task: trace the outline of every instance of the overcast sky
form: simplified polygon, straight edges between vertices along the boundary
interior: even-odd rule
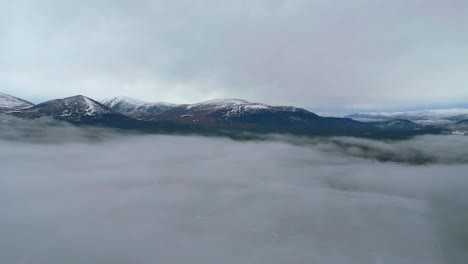
[[[168,101],[178,103],[188,103],[223,97],[238,98],[273,104],[289,104],[327,111],[410,109],[468,104],[468,1],[440,0],[355,0],[341,1],[319,0],[146,0],[110,1],[86,0],[76,1],[54,0],[2,0],[0,5],[0,90],[35,102],[78,94],[82,94],[98,99],[113,96],[125,95],[148,101]]]

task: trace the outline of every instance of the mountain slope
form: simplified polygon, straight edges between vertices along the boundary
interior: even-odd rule
[[[265,122],[270,114],[278,118],[283,115],[287,114],[288,123],[306,122],[306,116],[309,118],[315,118],[319,116],[301,108],[291,107],[281,107],[249,102],[241,99],[224,99],[212,100],[194,104],[184,104],[154,103],[148,103],[126,97],[120,97],[103,101],[103,104],[116,111],[128,116],[148,121],[172,120],[182,123],[194,123],[210,125],[216,123],[253,122]]]
[[[18,109],[23,109],[34,106],[34,104],[25,100],[6,94],[2,93],[0,93],[0,112],[13,111],[20,110]]]
[[[81,95],[52,100],[18,111],[9,113],[17,117],[30,119],[34,119],[46,117],[52,118],[56,120],[65,121],[75,125],[84,126],[93,126],[106,127],[154,133],[173,133],[187,130],[187,128],[170,122],[148,122],[142,121],[123,115],[92,99]]]
[[[61,99],[51,100],[37,105],[6,112],[17,117],[32,119],[47,117],[71,123],[77,125],[100,126],[154,133],[221,135],[233,137],[245,137],[245,132],[264,133],[283,133],[310,136],[352,136],[388,138],[405,137],[421,134],[434,133],[441,133],[443,129],[419,125],[407,120],[394,120],[379,122],[361,122],[348,118],[322,117],[304,109],[291,106],[274,106],[257,103],[253,103],[239,99],[226,99],[214,100],[193,104],[148,103],[124,97],[110,99],[103,101],[103,104],[81,95]]]
[[[58,120],[66,121],[74,124],[83,125],[94,125],[107,126],[121,128],[132,128],[142,126],[137,121],[112,110],[96,101],[87,97],[80,95],[59,99],[57,99],[48,101],[23,110],[18,112],[14,113],[15,116],[20,117],[33,119],[43,117],[49,117]]]
[[[152,123],[156,122],[170,122],[181,124],[200,129],[227,129],[231,130],[274,133],[288,133],[310,135],[344,135],[365,136],[396,135],[411,135],[434,131],[433,128],[425,127],[406,120],[396,120],[364,123],[348,118],[322,117],[305,109],[289,106],[274,106],[257,103],[253,103],[239,99],[224,99],[214,100],[193,104],[148,103],[126,97],[120,97],[104,100],[103,104],[125,115]]]
[[[68,121],[79,121],[85,118],[99,118],[108,115],[120,115],[103,105],[85,96],[77,95],[78,96],[69,97],[61,99],[57,99],[45,102],[34,106],[24,111],[26,113],[33,117],[47,116]]]
[[[102,101],[102,104],[118,112],[134,117],[139,117],[145,119],[151,119],[161,114],[168,115],[188,115],[195,114],[199,115],[208,113],[222,108],[248,104],[252,104],[247,101],[239,99],[226,99],[212,100],[194,104],[174,104],[162,102],[152,103],[145,102],[128,97],[117,97],[111,98]]]
[[[131,117],[137,118],[143,115],[157,114],[176,106],[178,105],[166,103],[149,103],[128,97],[113,97],[115,98],[104,99],[101,103],[111,109],[115,111]]]

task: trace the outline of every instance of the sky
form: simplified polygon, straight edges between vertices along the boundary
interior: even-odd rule
[[[341,1],[319,0],[199,0],[135,0],[129,1],[111,0],[5,0],[0,2],[0,91],[35,102],[81,94],[97,99],[123,95],[154,102],[193,103],[216,98],[242,98],[250,101],[282,105],[293,105],[320,111],[350,111],[418,109],[435,107],[468,106],[468,1],[458,0],[357,0]]]

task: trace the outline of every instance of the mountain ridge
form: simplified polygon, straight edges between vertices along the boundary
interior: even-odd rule
[[[424,124],[430,124],[434,125],[455,123],[459,121],[468,120],[468,109],[462,108],[450,108],[448,109],[434,109],[430,110],[390,112],[366,112],[350,114],[345,116],[346,117],[355,119],[361,121],[382,121],[394,119],[404,119],[412,121],[417,123]]]
[[[34,106],[34,104],[30,102],[20,98],[6,94],[0,92],[0,113],[3,109],[3,111],[12,111],[20,109],[22,109]]]
[[[423,126],[407,120],[397,119],[388,121],[367,123],[354,120],[350,118],[328,117],[323,117],[305,109],[292,106],[274,106],[258,103],[254,103],[240,99],[220,99],[191,104],[150,103],[127,97],[120,97],[108,99],[100,102],[82,95],[78,95],[59,99],[50,100],[27,108],[7,112],[17,117],[33,119],[47,117],[79,125],[102,126],[150,132],[170,133],[233,134],[248,132],[259,133],[280,133],[315,136],[350,136],[373,137],[403,137],[429,133],[441,133],[442,129],[428,126]]]

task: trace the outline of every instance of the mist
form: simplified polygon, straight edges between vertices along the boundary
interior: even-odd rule
[[[424,136],[402,141],[381,141],[353,138],[303,138],[288,136],[269,135],[255,141],[240,141],[210,137],[124,134],[113,130],[80,128],[50,121],[21,122],[12,119],[0,122],[0,263],[32,263],[36,264],[87,263],[345,263],[357,264],[380,263],[402,264],[407,263],[466,263],[468,259],[468,136]]]

